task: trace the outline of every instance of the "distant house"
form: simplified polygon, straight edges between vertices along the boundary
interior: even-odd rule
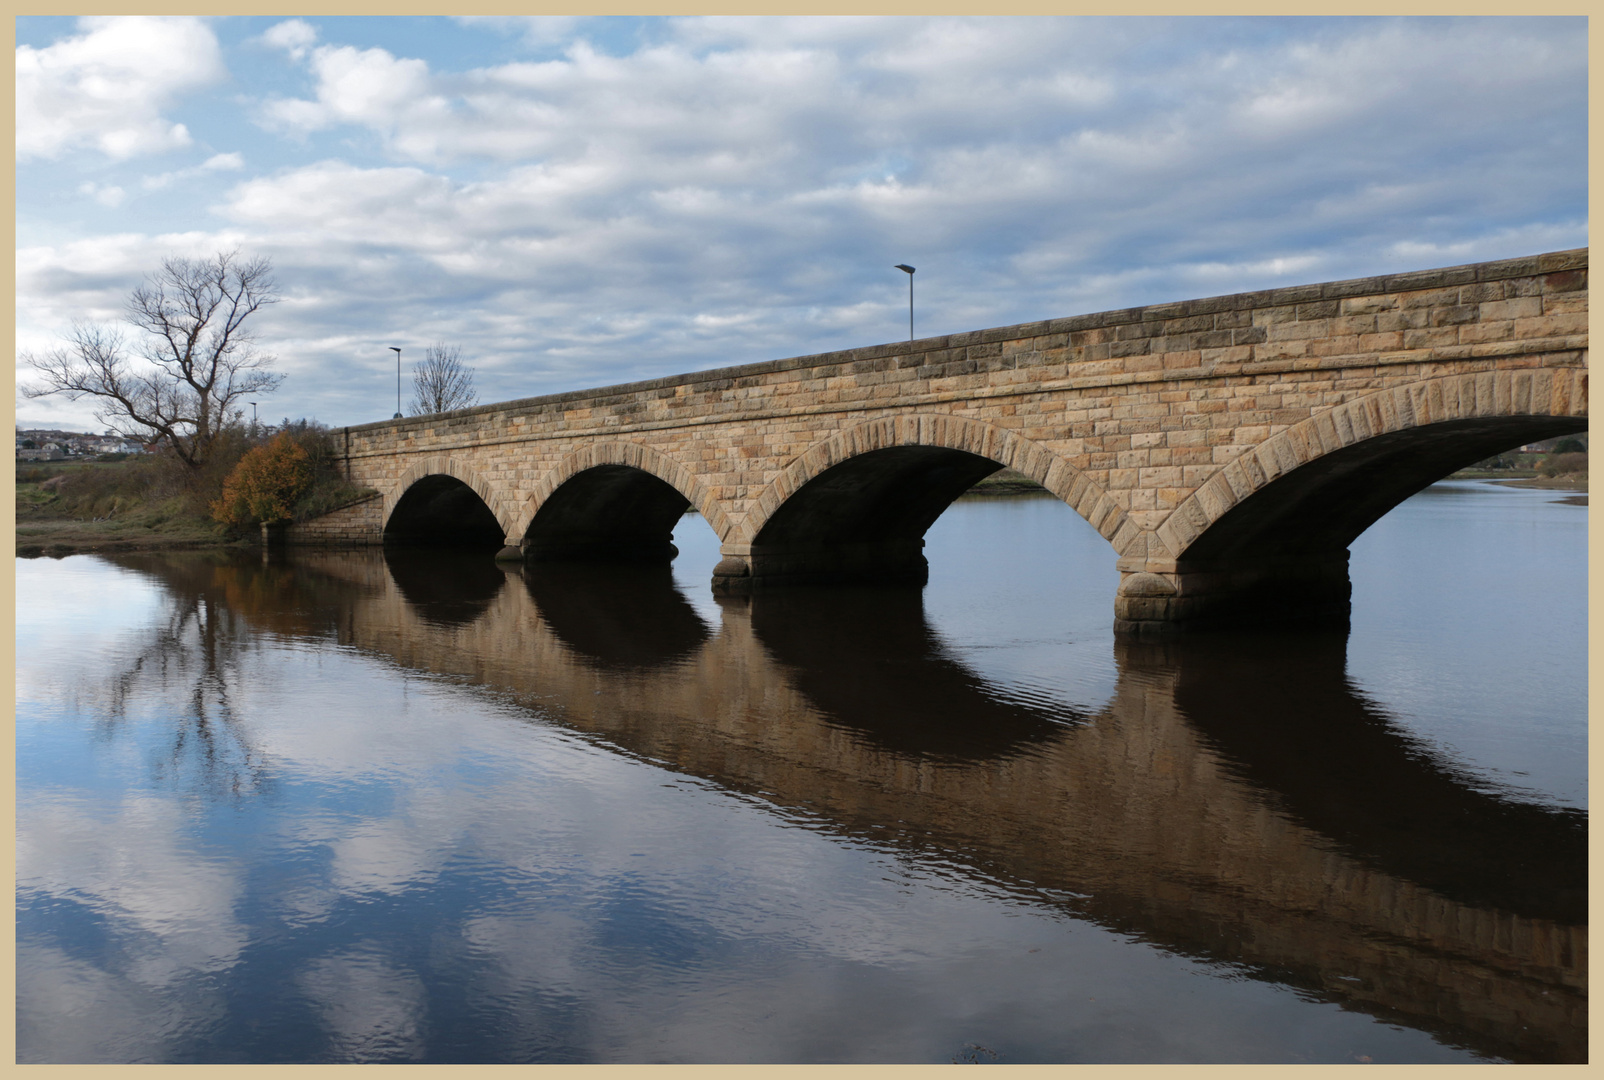
[[[67,457],[107,454],[132,454],[153,452],[154,447],[147,447],[136,440],[111,432],[100,435],[44,429],[16,429],[16,451],[18,460],[60,460]]]
[[[48,443],[43,446],[29,449],[19,448],[16,452],[16,460],[45,461],[63,460],[68,456],[57,443]]]

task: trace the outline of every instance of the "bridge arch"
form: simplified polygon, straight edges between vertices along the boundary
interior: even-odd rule
[[[1146,561],[1125,560],[1116,617],[1125,621],[1190,621],[1208,612],[1211,619],[1243,606],[1258,614],[1346,615],[1348,601],[1347,548],[1359,535],[1402,501],[1458,469],[1515,446],[1588,428],[1586,369],[1555,367],[1469,373],[1428,379],[1375,392],[1331,408],[1290,427],[1241,454],[1193,492],[1158,527]],[[1172,559],[1152,560],[1155,548],[1175,553]]]
[[[413,463],[382,497],[383,536],[386,543],[473,544],[500,546],[512,518],[499,489],[468,464],[453,457],[429,457]],[[491,536],[499,529],[500,537]]]
[[[1006,466],[1042,484],[1079,513],[1117,549],[1139,533],[1117,501],[1068,461],[1037,443],[997,425],[951,415],[913,414],[869,420],[823,439],[792,460],[754,499],[736,534],[725,543],[726,558],[715,572],[715,585],[725,589],[743,588],[740,578],[795,581],[864,578],[879,581],[924,580],[923,534],[952,501],[983,477]]]
[[[1181,503],[1158,529],[1159,537],[1183,559],[1216,556],[1245,544],[1296,544],[1344,547],[1399,502],[1455,470],[1522,443],[1587,429],[1586,369],[1562,368],[1473,373],[1436,378],[1380,391],[1332,408],[1290,427],[1239,456]],[[1322,528],[1310,531],[1317,514]]]
[[[538,561],[592,560],[631,561],[666,561],[675,554],[670,539],[674,526],[687,507],[694,507],[722,539],[730,530],[729,518],[714,488],[683,463],[644,444],[611,441],[588,445],[567,455],[540,480],[524,504],[523,512],[507,535],[520,538],[526,557]]]
[[[833,468],[873,452],[904,447],[925,447],[958,451],[992,463],[977,479],[1006,466],[1034,479],[1071,506],[1118,549],[1123,539],[1136,533],[1135,526],[1113,498],[1062,457],[1035,442],[997,425],[954,415],[914,414],[873,420],[845,429],[815,444],[792,461],[754,500],[741,528],[743,541],[757,542],[782,508],[792,503],[798,494]]]

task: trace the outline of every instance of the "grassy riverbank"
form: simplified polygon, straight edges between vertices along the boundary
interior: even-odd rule
[[[212,506],[222,494],[224,479],[254,441],[240,438],[207,468],[193,472],[169,457],[140,455],[118,460],[17,463],[15,516],[17,556],[64,556],[79,552],[246,547],[259,542],[260,531],[253,522],[229,527],[213,519]],[[332,448],[318,445],[326,440],[320,430],[303,422],[293,434],[320,452],[314,460],[314,483],[294,507],[297,520],[316,516],[366,492],[347,483],[333,466]]]
[[[143,461],[67,462],[34,465],[18,464],[15,507],[16,551],[19,556],[72,554],[76,552],[210,547],[240,542],[212,520],[202,499],[162,481],[160,470]]]
[[[1511,486],[1577,492],[1588,492],[1588,474],[1585,472],[1561,474],[1553,476],[1535,476],[1528,478],[1511,479],[1495,478]]]

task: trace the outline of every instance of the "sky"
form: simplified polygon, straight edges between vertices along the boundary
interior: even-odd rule
[[[287,379],[259,408],[262,420],[306,417],[336,426],[386,419],[396,410],[396,347],[401,347],[406,407],[412,367],[431,343],[459,347],[485,403],[906,339],[912,264],[915,334],[924,337],[1147,304],[1540,253],[1587,245],[1586,19],[655,17],[405,17],[23,17],[17,18],[17,345],[19,357],[56,348],[75,323],[118,322],[127,295],[166,258],[232,251],[271,258],[283,300],[254,317],[258,340]],[[102,430],[91,403],[18,394],[18,424]]]

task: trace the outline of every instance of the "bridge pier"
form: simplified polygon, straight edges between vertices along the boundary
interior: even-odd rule
[[[1350,614],[1351,587],[1346,549],[1313,555],[1260,558],[1233,566],[1201,566],[1171,559],[1123,558],[1119,560],[1120,581],[1115,600],[1115,632],[1140,637],[1168,637],[1199,627],[1280,625],[1285,624],[1345,626]]]
[[[742,594],[777,586],[835,584],[922,585],[928,580],[928,563],[923,553],[923,538],[900,538],[879,541],[820,544],[726,544],[721,547],[722,559],[713,570],[712,589],[716,594]]]

